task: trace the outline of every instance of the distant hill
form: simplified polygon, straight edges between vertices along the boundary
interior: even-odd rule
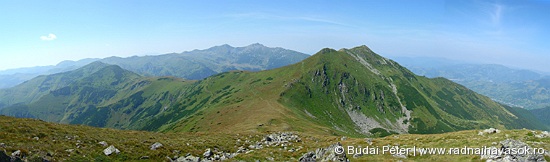
[[[118,65],[125,69],[132,71],[145,76],[173,76],[181,78],[196,80],[201,79],[222,72],[233,70],[237,70],[258,71],[276,68],[292,64],[300,61],[310,56],[308,55],[294,51],[281,48],[272,48],[259,44],[254,44],[244,47],[234,47],[227,45],[216,46],[205,50],[197,50],[175,54],[169,54],[152,56],[132,57],[125,58],[113,57],[102,59],[101,61],[109,64]]]
[[[303,61],[284,67],[259,72],[233,71],[217,74],[198,81],[183,80],[171,77],[144,77],[115,65],[109,65],[97,62],[77,70],[45,77],[50,78],[57,78],[55,84],[45,84],[49,79],[42,80],[39,85],[47,85],[40,98],[34,97],[30,102],[6,106],[0,113],[12,116],[38,118],[46,121],[104,127],[169,132],[239,132],[292,131],[309,132],[313,134],[359,136],[384,136],[395,133],[436,133],[493,127],[511,129],[515,128],[548,129],[523,110],[501,105],[460,85],[443,78],[430,79],[416,75],[393,61],[377,55],[365,46],[355,48],[336,50],[324,49]],[[17,91],[33,88],[14,87],[13,92],[29,92],[34,95],[33,91]],[[73,79],[75,73],[83,75]],[[67,82],[65,78],[72,78]]]
[[[550,128],[550,107],[545,107],[547,108],[535,109],[530,110],[530,112],[544,124],[548,125]]]
[[[100,60],[102,62],[115,65],[119,65],[123,68],[145,76],[173,76],[188,79],[201,79],[222,72],[233,70],[239,70],[256,71],[277,68],[301,61],[309,56],[309,55],[294,51],[281,48],[271,48],[257,43],[244,47],[234,47],[227,45],[216,46],[205,50],[196,50],[187,52],[148,56],[136,56],[124,58],[118,57],[112,57],[101,59],[85,59],[77,61],[64,61],[54,66],[44,66],[27,68],[23,68],[0,71],[0,89],[5,88],[9,88],[40,75],[45,75],[69,71],[76,69],[92,62]]]
[[[86,77],[96,72],[102,68],[109,65],[99,62],[94,62],[78,69],[71,71],[60,73],[48,75],[42,75],[27,81],[14,87],[6,89],[0,89],[0,109],[4,107],[16,104],[27,104],[35,101],[39,99],[44,95],[75,82],[79,79]]]
[[[42,66],[26,68],[22,68],[0,71],[0,89],[9,88],[15,86],[40,75],[47,75],[52,74],[74,70],[92,62],[99,60],[100,59],[83,59],[78,61],[64,61],[54,66]]]
[[[428,58],[399,58],[397,60],[416,74],[433,78],[436,77],[444,77],[463,85],[481,94],[486,95],[499,102],[513,106],[517,106],[529,109],[535,109],[550,106],[550,77],[538,73],[533,71],[521,69],[515,69],[500,65],[486,64],[470,64],[458,63],[447,60]]]

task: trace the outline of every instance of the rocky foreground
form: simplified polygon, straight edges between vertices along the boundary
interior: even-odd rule
[[[338,154],[334,151],[340,147],[345,148],[349,146],[362,147],[423,147],[456,148],[465,147],[512,148],[541,148],[550,151],[550,135],[543,131],[519,130],[499,130],[493,129],[465,131],[440,134],[418,135],[413,134],[395,135],[379,138],[364,138],[325,136],[294,132],[265,132],[230,134],[184,133],[160,133],[136,131],[127,131],[81,126],[48,123],[32,119],[18,119],[0,116],[0,161],[170,161],[316,161],[362,161],[366,160],[377,161],[473,161],[547,161],[550,157],[548,151],[536,155],[514,154],[456,155],[425,155],[421,156],[412,154],[361,154],[357,153],[349,154]]]

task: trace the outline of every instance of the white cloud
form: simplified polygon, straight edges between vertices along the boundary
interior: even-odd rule
[[[492,23],[496,25],[499,25],[501,21],[504,8],[504,6],[499,4],[494,4],[494,8],[492,9],[491,16]]]
[[[50,34],[52,33],[48,34],[47,36],[41,36],[40,39],[44,41],[51,41],[56,39],[58,37],[54,34]]]
[[[352,27],[352,25],[347,24],[327,19],[311,17],[303,16],[284,16],[273,14],[252,12],[254,13],[250,13],[234,14],[227,15],[225,16],[235,18],[254,19],[275,20],[281,20],[285,21],[292,20],[298,20],[312,22],[323,23],[327,24],[343,26],[348,27]]]

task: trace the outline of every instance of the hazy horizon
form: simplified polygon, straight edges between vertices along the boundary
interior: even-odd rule
[[[86,2],[48,1],[17,1],[0,3],[1,31],[7,31],[0,43],[0,70],[37,66],[54,65],[64,60],[78,60],[86,58],[103,58],[113,56],[124,57],[190,51],[196,49],[204,49],[223,44],[239,47],[259,42],[269,47],[280,47],[312,55],[323,48],[350,48],[361,45],[366,45],[379,54],[386,57],[433,57],[464,61],[503,65],[511,67],[546,72],[550,72],[550,67],[545,65],[550,59],[547,53],[550,48],[550,20],[545,17],[550,14],[550,1],[439,1],[346,1],[342,2],[320,1],[259,1],[234,1],[222,3],[216,1],[198,2],[176,1],[99,1]]]

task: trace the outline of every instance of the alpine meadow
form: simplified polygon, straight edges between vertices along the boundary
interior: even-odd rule
[[[226,1],[222,2],[164,1],[92,1],[88,2],[23,0],[11,2],[0,2],[0,30],[6,31],[0,44],[0,162],[93,161],[156,161],[179,162],[236,161],[290,161],[311,162],[322,161],[527,161],[540,162],[550,160],[550,69],[546,65],[550,60],[548,38],[550,3],[536,0],[516,1],[468,0],[392,1]]]

